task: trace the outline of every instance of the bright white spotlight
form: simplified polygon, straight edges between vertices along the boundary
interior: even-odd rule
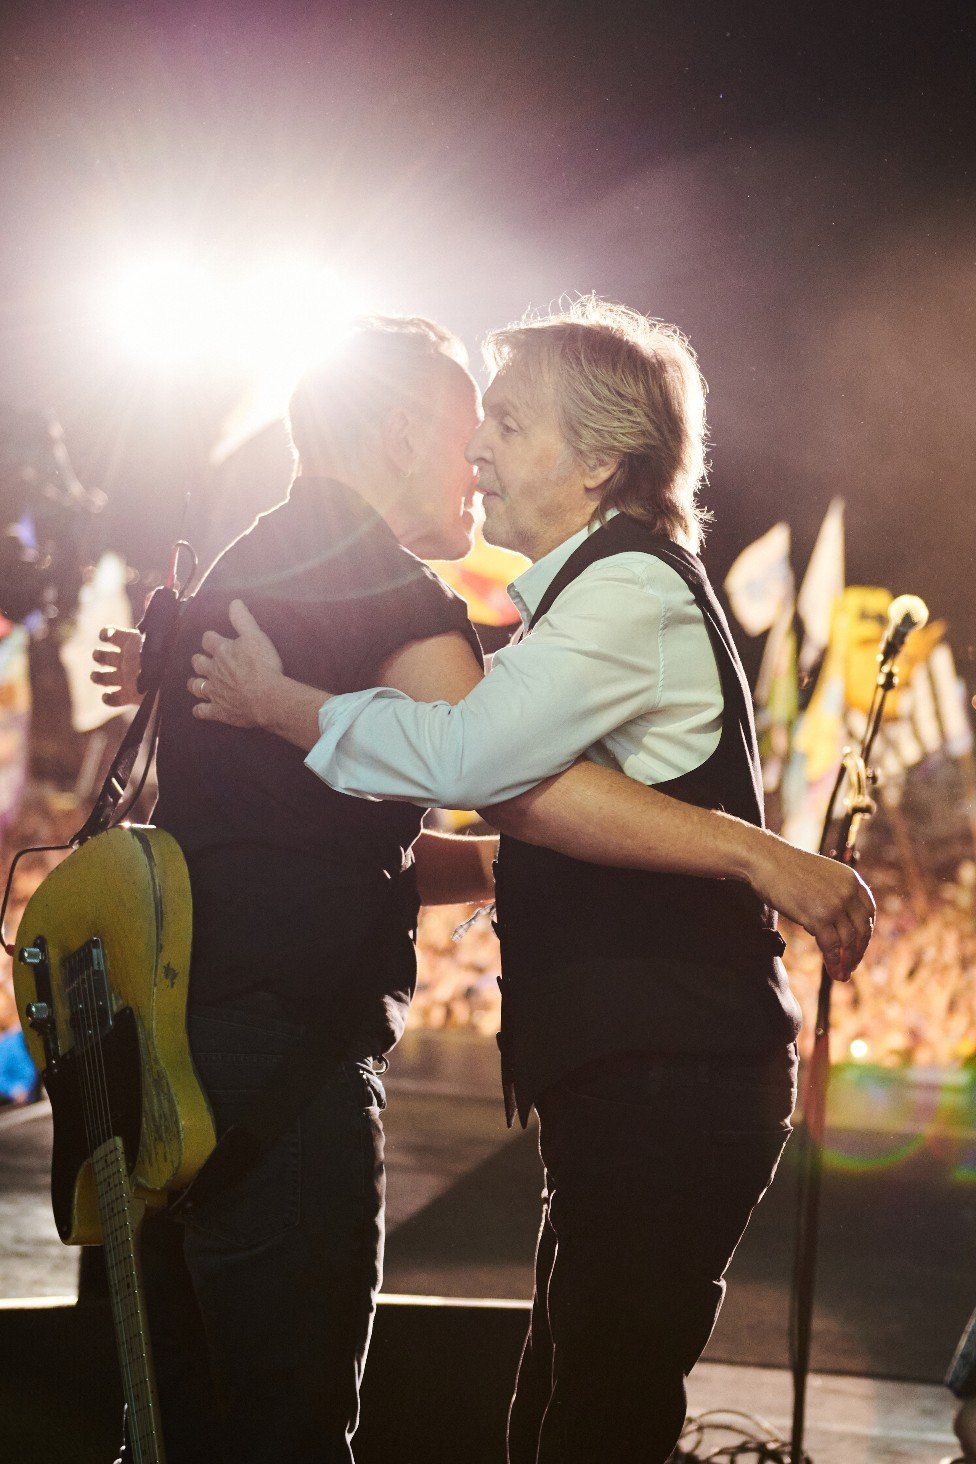
[[[107,301],[113,330],[132,353],[160,364],[176,365],[200,358],[232,364],[252,377],[293,381],[335,346],[354,316],[366,308],[352,282],[341,279],[312,259],[279,255],[251,273],[217,275],[184,255],[175,254],[134,264],[116,282]]]
[[[306,370],[324,360],[339,344],[356,316],[367,309],[355,285],[310,260],[278,257],[240,283],[225,296],[227,311],[221,332],[222,354],[246,370],[251,384],[225,422],[210,459],[218,464],[265,427],[283,416],[295,385]]]
[[[212,346],[217,302],[212,282],[200,266],[180,255],[144,260],[130,267],[118,280],[109,294],[109,313],[115,332],[131,352],[160,364],[173,364],[205,354]]]
[[[223,340],[237,359],[263,374],[297,376],[327,353],[362,307],[352,286],[315,262],[300,258],[281,258],[271,261],[240,284],[233,294]]]

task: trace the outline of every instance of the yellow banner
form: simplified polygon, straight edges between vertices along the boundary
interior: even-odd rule
[[[478,529],[471,551],[463,560],[450,562],[436,561],[431,565],[466,601],[470,617],[474,623],[489,626],[505,626],[514,624],[518,619],[518,614],[507,593],[507,585],[529,565],[522,555],[487,544]]]

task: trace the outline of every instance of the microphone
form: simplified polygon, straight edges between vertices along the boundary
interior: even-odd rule
[[[919,596],[912,594],[903,594],[892,600],[888,614],[888,625],[883,637],[878,654],[878,660],[882,667],[890,666],[900,653],[910,633],[926,624],[929,617],[928,607]]]

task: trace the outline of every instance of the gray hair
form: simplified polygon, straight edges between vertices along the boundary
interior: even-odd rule
[[[648,524],[655,531],[697,553],[710,515],[697,502],[699,487],[706,474],[706,386],[690,344],[676,327],[645,316],[625,306],[588,295],[573,302],[564,310],[489,333],[484,348],[486,362],[493,371],[524,367],[546,380],[552,389],[561,432],[573,453],[589,464],[604,457],[619,457],[619,464],[604,485],[596,515],[601,521],[612,508]]]

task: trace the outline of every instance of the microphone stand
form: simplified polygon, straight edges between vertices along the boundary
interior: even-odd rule
[[[829,1039],[832,981],[822,964],[813,1051],[808,1073],[800,1134],[800,1175],[790,1314],[790,1344],[794,1393],[790,1464],[810,1464],[803,1448],[806,1390],[809,1366],[827,1099],[830,1070]],[[887,697],[899,681],[894,662],[900,646],[879,653],[880,666],[860,750],[845,749],[825,816],[819,852],[853,867],[858,859],[856,843],[863,822],[877,809],[871,791],[879,779],[869,763]],[[835,838],[831,838],[833,807],[845,783],[844,813]]]

